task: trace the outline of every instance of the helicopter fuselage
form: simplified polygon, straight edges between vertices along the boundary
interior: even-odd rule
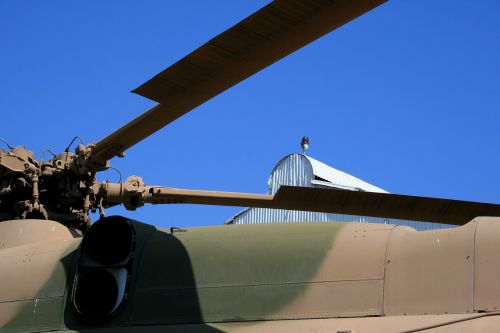
[[[0,223],[0,326],[3,332],[36,332],[44,330],[123,329],[134,331],[152,330],[211,332],[269,332],[281,329],[290,333],[315,328],[320,332],[379,331],[382,327],[395,332],[431,327],[454,330],[464,327],[471,331],[499,326],[500,318],[496,312],[500,304],[500,266],[496,260],[500,245],[499,238],[500,218],[479,217],[461,227],[421,232],[403,226],[357,223],[289,223],[204,227],[184,229],[163,229],[117,217],[97,221],[83,239],[80,233],[57,222],[42,220],[13,220]]]

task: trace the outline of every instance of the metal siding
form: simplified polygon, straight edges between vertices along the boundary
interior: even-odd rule
[[[311,181],[314,177],[311,162],[303,155],[297,154],[293,154],[286,157],[279,162],[273,170],[269,178],[268,184],[270,193],[275,194],[280,185],[287,185],[294,186],[311,187]]]
[[[231,224],[252,224],[265,223],[288,222],[349,222],[368,223],[391,224],[408,226],[420,231],[437,229],[450,228],[450,225],[439,224],[424,222],[405,220],[383,218],[340,214],[300,211],[282,210],[278,210],[259,208],[252,208],[242,212],[231,220]]]
[[[450,228],[450,225],[404,220],[350,215],[329,213],[301,211],[281,210],[261,208],[247,208],[236,215],[226,222],[228,224],[251,224],[285,222],[350,222],[369,223],[392,224],[408,226],[420,231],[437,229]],[[322,178],[325,178],[325,170],[334,170],[338,173],[343,173],[313,159],[301,154],[291,154],[279,161],[272,171],[268,181],[269,193],[275,194],[281,185],[286,185],[308,187],[331,187],[327,185],[316,185],[312,183],[315,176],[315,171],[313,163],[324,165],[323,170]],[[365,184],[381,191],[385,191],[352,176],[348,175],[350,177],[344,176],[344,185],[359,186],[359,184]],[[349,177],[358,181],[354,184],[348,184]],[[318,167],[316,164],[316,172]]]

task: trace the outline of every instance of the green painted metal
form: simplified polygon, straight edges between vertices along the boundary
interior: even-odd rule
[[[56,246],[64,249],[56,251],[38,250],[37,254],[32,256],[29,262],[30,264],[42,259],[48,259],[55,260],[56,263],[50,275],[51,276],[41,287],[36,294],[36,298],[26,299],[20,299],[4,302],[0,302],[0,311],[10,311],[15,310],[16,314],[12,319],[0,328],[0,333],[21,332],[35,332],[55,330],[59,328],[62,315],[65,307],[64,300],[67,293],[67,283],[75,252],[81,242],[77,238],[76,240],[62,243]],[[21,247],[18,254],[6,258],[16,267],[13,263],[22,261],[25,256],[21,254],[28,251],[26,247]],[[48,246],[52,244],[41,242],[40,247]],[[54,244],[62,241],[58,240]],[[40,268],[33,265],[36,269]]]
[[[4,326],[0,328],[0,332],[4,333],[19,332],[37,332],[55,330],[59,328],[59,327],[63,298],[62,296],[49,298],[24,300],[15,302],[16,304],[11,304],[18,312],[16,316]],[[0,303],[0,310],[1,312],[3,307]]]
[[[327,252],[331,247],[336,235],[342,229],[343,224],[317,224],[296,223],[290,224],[241,225],[201,228],[194,228],[172,234],[166,230],[160,230],[152,235],[140,256],[140,265],[133,297],[134,307],[130,321],[134,324],[235,321],[264,319],[272,316],[303,293],[322,264]]]

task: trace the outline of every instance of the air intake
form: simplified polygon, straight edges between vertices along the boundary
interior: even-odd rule
[[[94,323],[107,321],[116,315],[123,308],[128,290],[129,277],[132,267],[132,261],[135,245],[135,231],[133,225],[128,219],[118,216],[112,216],[96,221],[85,235],[82,241],[79,263],[73,286],[72,300],[75,310],[82,319]]]

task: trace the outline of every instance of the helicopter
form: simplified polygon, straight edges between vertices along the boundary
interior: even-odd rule
[[[2,206],[1,239],[2,280],[0,310],[2,331],[89,331],[124,330],[217,332],[316,331],[351,331],[494,330],[498,325],[495,277],[500,273],[494,258],[500,207],[494,204],[377,193],[284,187],[274,196],[268,195],[191,190],[147,185],[139,176],[130,176],[123,182],[97,181],[95,174],[110,168],[110,160],[208,98],[281,57],[317,37],[319,29],[325,33],[381,4],[375,1],[333,3],[319,2],[278,1],[273,2],[169,68],[135,91],[161,103],[148,112],[95,143],[78,145],[74,151],[67,149],[46,161],[36,159],[33,153],[24,147],[11,147],[1,153]],[[107,216],[104,211],[121,203],[131,211],[147,204],[176,204],[181,203],[211,204],[322,211],[411,219],[463,225],[457,228],[423,233],[390,225],[310,224],[161,229],[120,216]],[[219,78],[199,64],[192,67],[196,59],[213,65]],[[200,82],[206,84],[184,90],[178,79],[185,85]],[[100,212],[100,219],[91,224],[90,211]],[[218,42],[236,42],[230,47],[217,47]],[[256,54],[253,62],[246,64],[245,56]],[[217,70],[221,63],[225,71]]]

